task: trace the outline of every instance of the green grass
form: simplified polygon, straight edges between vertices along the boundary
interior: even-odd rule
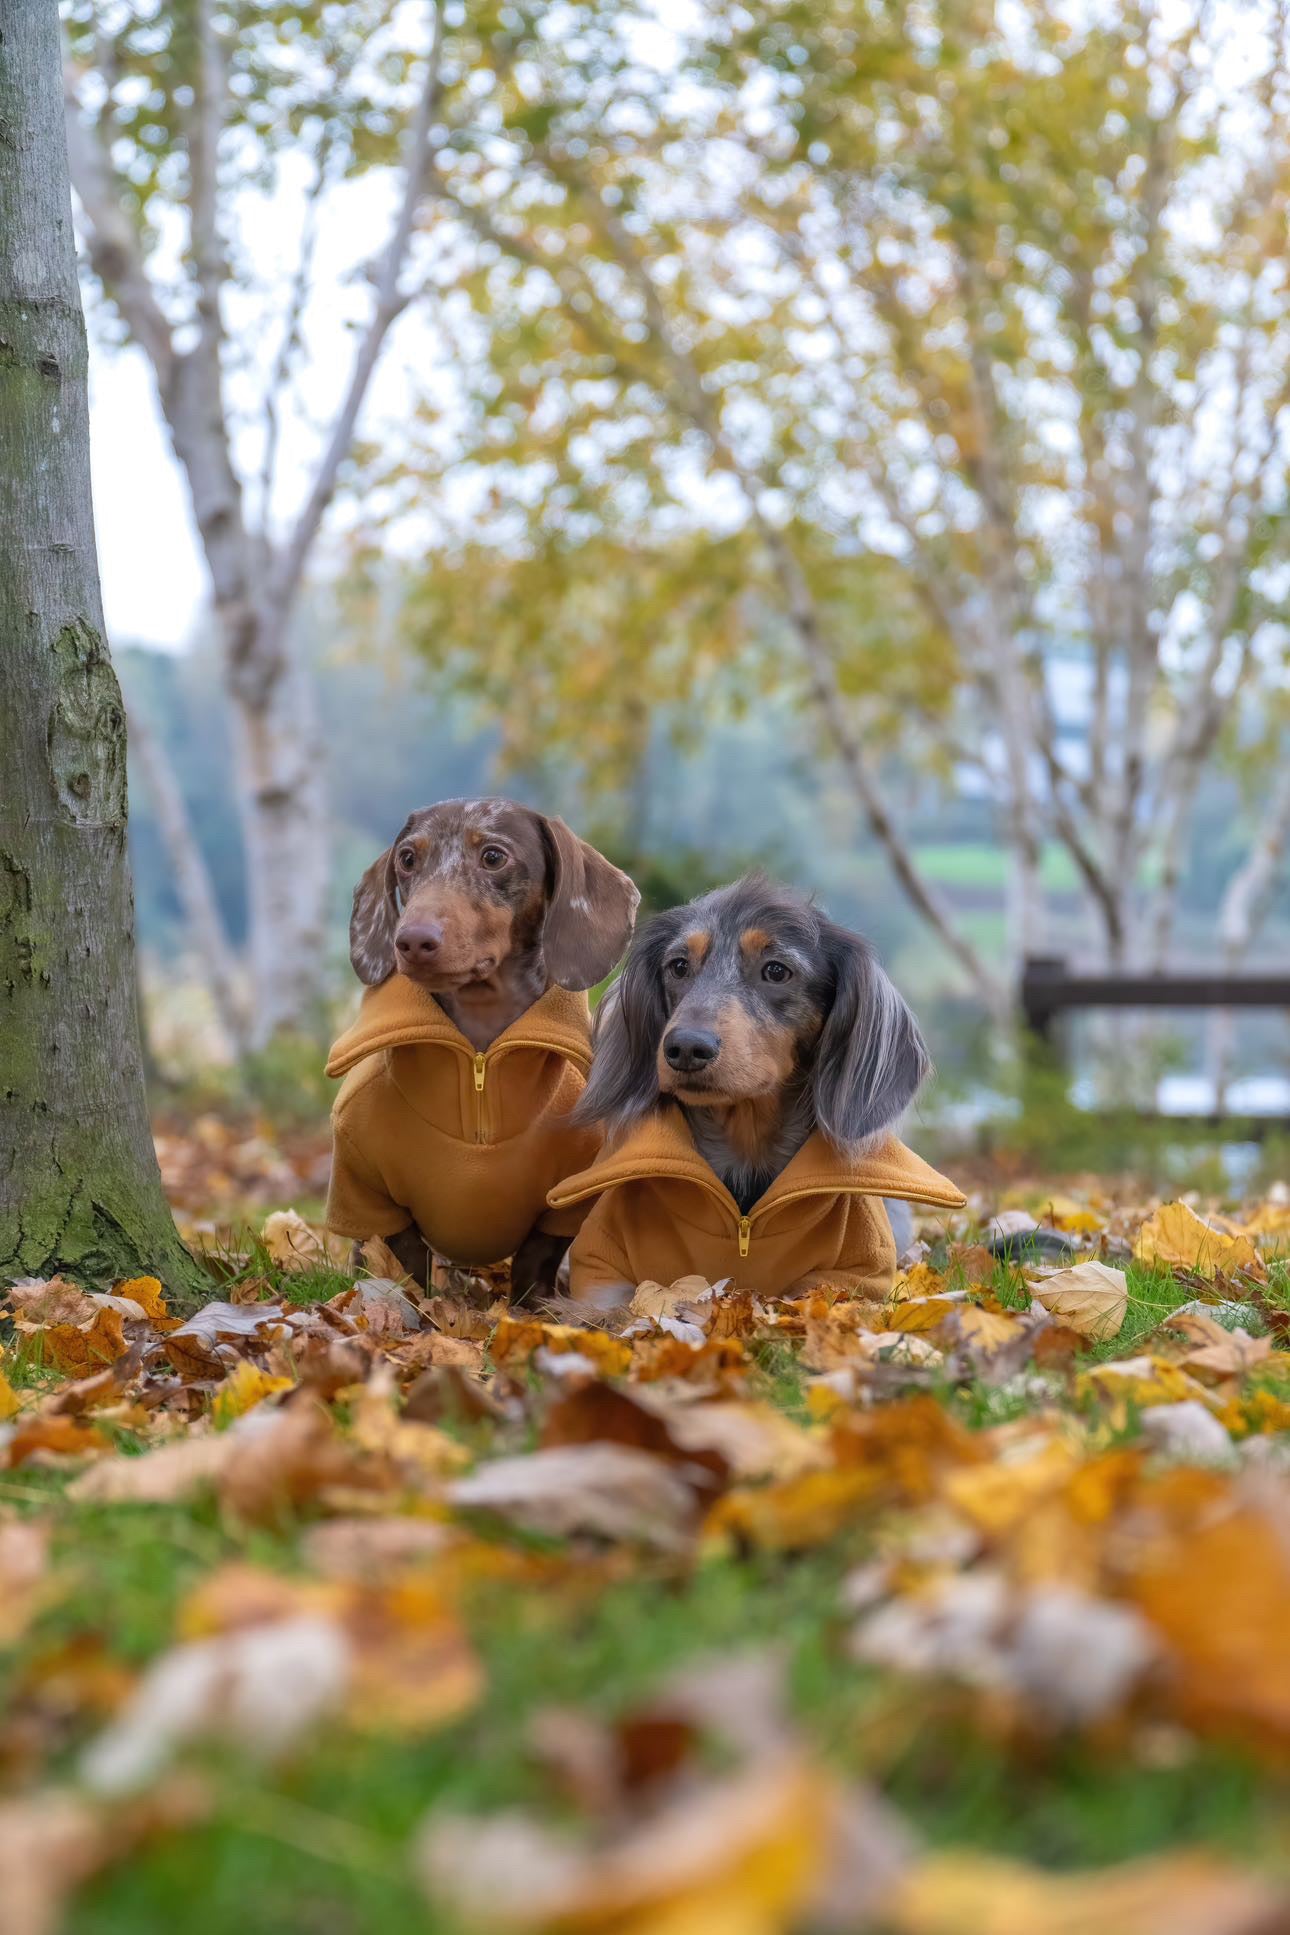
[[[839,1578],[864,1547],[855,1539],[850,1549],[789,1563],[721,1561],[701,1568],[687,1584],[645,1580],[615,1588],[579,1608],[530,1593],[492,1594],[473,1611],[472,1628],[486,1664],[489,1689],[481,1709],[453,1727],[415,1742],[330,1738],[280,1772],[212,1765],[215,1818],[200,1830],[158,1842],[95,1884],[72,1908],[69,1935],[157,1935],[181,1922],[190,1935],[370,1935],[416,1929],[456,1935],[453,1925],[427,1914],[408,1870],[408,1846],[429,1809],[476,1810],[547,1803],[549,1782],[525,1749],[526,1726],[539,1706],[566,1703],[609,1713],[632,1704],[684,1661],[771,1645],[788,1656],[795,1712],[822,1753],[837,1766],[877,1782],[933,1843],[977,1845],[1058,1866],[1100,1863],[1195,1839],[1271,1860],[1281,1851],[1280,1822],[1290,1791],[1234,1756],[1202,1750],[1172,1766],[1144,1769],[1118,1754],[1055,1746],[1022,1759],[995,1749],[965,1727],[937,1724],[924,1687],[908,1692],[847,1661],[837,1609]],[[197,1550],[177,1534],[176,1514],[142,1515],[123,1542],[112,1538],[106,1515],[81,1521],[87,1561],[104,1570],[98,1620],[121,1621],[132,1646],[156,1643],[183,1588],[219,1553],[223,1536],[205,1522],[193,1528]]]

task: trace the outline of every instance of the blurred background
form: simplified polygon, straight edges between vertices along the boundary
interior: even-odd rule
[[[457,0],[69,1],[68,128],[91,333],[95,494],[107,616],[132,721],[132,845],[151,1069],[159,1115],[191,1102],[318,1138],[328,1102],[319,1046],[356,992],[344,946],[351,887],[414,805],[497,789],[568,816],[666,906],[758,862],[806,886],[873,939],[923,1019],[941,1070],[919,1133],[1045,1169],[1126,1166],[1247,1181],[1285,1164],[1290,1032],[1283,1010],[1112,1011],[1073,1019],[1057,1058],[1019,1026],[1018,987],[1029,958],[1111,973],[1277,970],[1290,928],[1287,692],[1290,92],[1280,5],[843,0],[560,0],[531,7]]]

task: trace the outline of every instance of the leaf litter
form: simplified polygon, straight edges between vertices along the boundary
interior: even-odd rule
[[[354,1277],[333,1240],[294,1211],[276,1212],[210,1303],[181,1319],[147,1276],[98,1292],[64,1278],[10,1286],[0,1374],[0,1651],[17,1673],[13,1719],[0,1718],[0,1882],[13,1935],[53,1935],[74,1892],[93,1875],[208,1817],[243,1762],[284,1774],[322,1740],[400,1741],[457,1728],[465,1756],[490,1694],[490,1667],[472,1632],[483,1596],[574,1608],[638,1579],[678,1591],[730,1561],[791,1570],[815,1553],[839,1556],[830,1669],[844,1701],[876,1675],[894,1714],[945,1715],[1017,1765],[1075,1744],[1148,1769],[1159,1751],[1243,1753],[1273,1781],[1290,1752],[1290,1332],[1278,1258],[1290,1238],[1290,1211],[1268,1202],[1236,1221],[1184,1203],[1113,1206],[1095,1193],[1035,1204],[1067,1253],[1010,1247],[1036,1225],[1028,1209],[981,1202],[949,1232],[929,1223],[888,1298],[856,1298],[819,1277],[778,1299],[696,1278],[640,1285],[616,1311],[511,1308],[503,1276],[441,1271],[426,1295],[377,1239]],[[982,1845],[930,1846],[882,1789],[882,1759],[861,1734],[826,1747],[793,1711],[788,1654],[776,1649],[664,1672],[632,1704],[597,1686],[584,1704],[534,1711],[516,1754],[547,1770],[540,1803],[496,1812],[435,1803],[406,1850],[428,1907],[470,1928],[633,1935],[752,1935],[868,1928],[920,1935],[1058,1935],[1290,1929],[1286,1874],[1187,1846],[1101,1869],[1053,1873]],[[213,1512],[223,1542],[177,1604],[169,1632],[140,1660],[86,1622],[51,1644],[75,1587],[76,1513]]]

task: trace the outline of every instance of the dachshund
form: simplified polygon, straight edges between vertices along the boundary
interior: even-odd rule
[[[697,1150],[746,1213],[817,1128],[842,1156],[858,1153],[896,1123],[932,1069],[917,1021],[863,938],[831,921],[806,895],[756,874],[654,918],[637,935],[621,977],[598,1018],[597,1044],[589,1083],[574,1113],[574,1122],[602,1124],[616,1140],[668,1098],[680,1105]]]
[[[537,1229],[548,1187],[595,1148],[597,1137],[570,1128],[569,1114],[590,1056],[590,1021],[583,993],[614,968],[630,938],[640,894],[631,880],[560,820],[500,797],[445,801],[412,813],[389,846],[365,871],[355,891],[350,929],[351,964],[368,989],[358,1021],[333,1048],[328,1072],[348,1074],[333,1111],[335,1152],[328,1221],[345,1234],[386,1235],[401,1263],[425,1281],[431,1248],[466,1266],[498,1260],[529,1242],[513,1265],[513,1282],[551,1279],[568,1240]]]

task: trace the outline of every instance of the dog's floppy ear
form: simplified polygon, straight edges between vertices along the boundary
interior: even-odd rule
[[[588,843],[578,838],[562,819],[538,815],[538,820],[548,861],[550,889],[543,935],[543,948],[549,977],[568,990],[584,990],[603,980],[620,959],[630,939],[640,896],[635,884]]]
[[[822,1131],[839,1149],[850,1150],[892,1125],[908,1106],[932,1067],[917,1021],[864,940],[830,922],[825,924],[824,943],[836,977],[833,1004],[816,1049],[814,1084],[815,1115]]]
[[[380,855],[364,872],[354,892],[349,932],[351,963],[359,979],[369,986],[380,985],[395,971],[394,938],[399,914],[395,885],[394,854],[398,840]]]
[[[593,1059],[588,1083],[570,1118],[577,1125],[605,1124],[615,1135],[652,1110],[659,1103],[658,1048],[667,1016],[662,983],[662,963],[673,942],[676,921],[669,915],[658,915],[636,938],[621,976],[605,996],[597,1010],[593,1032]]]

